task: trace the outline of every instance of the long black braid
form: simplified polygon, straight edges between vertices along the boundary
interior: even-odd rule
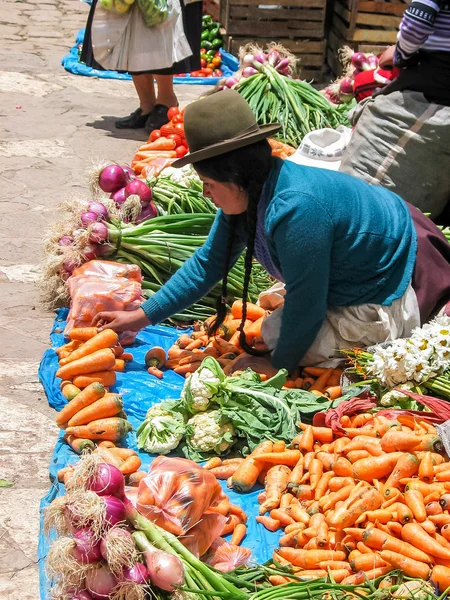
[[[257,210],[260,196],[271,166],[271,148],[266,139],[226,154],[199,162],[194,165],[199,174],[213,180],[223,183],[233,183],[248,194],[248,207],[246,212],[247,242],[247,248],[244,261],[243,307],[242,318],[240,326],[240,345],[247,353],[258,356],[266,354],[253,348],[247,343],[244,329],[247,313],[248,292],[251,276],[257,224]],[[209,329],[210,335],[215,335],[227,317],[227,300],[228,296],[227,283],[233,245],[237,221],[237,216],[231,216],[229,223],[229,233],[226,251],[221,295],[217,301],[216,308],[217,316]]]

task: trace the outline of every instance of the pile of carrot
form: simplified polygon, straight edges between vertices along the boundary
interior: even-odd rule
[[[69,400],[82,389],[95,382],[100,383],[106,387],[113,386],[116,382],[116,372],[125,370],[126,361],[133,360],[132,354],[125,353],[119,342],[118,336],[112,329],[106,329],[100,332],[94,327],[86,327],[82,328],[73,328],[69,334],[70,342],[54,350],[59,358],[59,368],[56,374],[62,380],[61,387],[64,396]]]
[[[258,498],[260,508],[257,520],[270,531],[285,530],[273,555],[274,564],[289,566],[296,575],[306,579],[314,579],[326,576],[329,570],[337,583],[357,585],[400,569],[408,576],[432,580],[443,593],[450,585],[450,464],[434,426],[424,420],[418,420],[412,416],[401,416],[395,421],[369,413],[340,419],[345,433],[335,434],[330,428],[301,425],[302,431],[287,448],[283,442],[264,441],[246,459],[232,464],[216,463],[211,472],[222,478],[228,477],[228,485],[238,492],[248,492],[259,482],[266,486]],[[286,583],[290,579],[288,575],[272,577],[272,584]]]

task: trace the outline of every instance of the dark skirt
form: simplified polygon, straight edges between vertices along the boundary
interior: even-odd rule
[[[445,237],[435,224],[418,209],[407,203],[417,232],[418,244],[416,260],[412,281],[412,285],[417,297],[422,325],[438,313],[446,303],[450,301],[450,245]]]
[[[172,67],[158,70],[151,70],[129,73],[136,75],[150,73],[157,75],[175,75],[181,73],[188,73],[192,71],[200,69],[200,46],[202,26],[202,2],[197,2],[184,6],[183,0],[180,0],[182,11],[184,28],[186,36],[192,52],[191,56],[172,65]],[[97,0],[93,0],[90,10],[87,22],[80,60],[88,66],[98,70],[104,70],[102,66],[96,62],[93,52],[91,31]]]

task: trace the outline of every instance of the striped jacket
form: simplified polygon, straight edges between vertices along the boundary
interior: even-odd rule
[[[411,58],[420,50],[429,51],[439,51],[450,52],[450,0],[412,0],[401,21],[395,53],[394,61],[397,66],[406,66]]]

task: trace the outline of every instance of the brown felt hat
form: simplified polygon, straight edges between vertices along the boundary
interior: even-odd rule
[[[237,92],[233,90],[223,90],[194,102],[187,106],[184,115],[184,125],[186,138],[190,151],[186,156],[175,161],[172,166],[177,168],[206,159],[227,153],[254,143],[268,137],[281,129],[281,125],[274,124],[259,126],[247,101]]]

